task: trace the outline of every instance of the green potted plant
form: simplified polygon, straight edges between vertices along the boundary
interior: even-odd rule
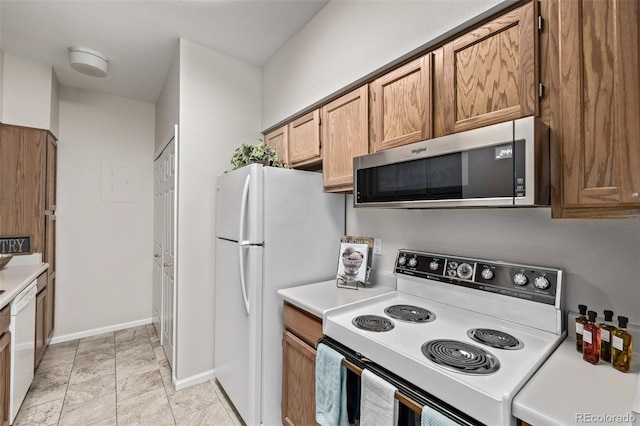
[[[260,163],[267,166],[288,168],[288,165],[281,163],[276,150],[272,147],[265,143],[262,142],[256,145],[251,145],[243,143],[233,153],[231,158],[232,170],[236,170],[237,169],[253,163]]]

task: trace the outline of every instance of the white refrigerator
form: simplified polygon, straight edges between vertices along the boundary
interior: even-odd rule
[[[216,186],[215,335],[215,375],[247,425],[281,425],[282,334],[283,324],[282,300],[276,294],[279,289],[326,280],[336,276],[340,239],[345,227],[345,195],[323,193],[321,173],[269,167],[254,164],[218,176]]]

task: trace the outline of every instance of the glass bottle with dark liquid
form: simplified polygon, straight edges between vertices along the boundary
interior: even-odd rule
[[[633,340],[632,335],[626,331],[628,320],[628,318],[623,316],[618,316],[619,326],[617,330],[613,332],[612,341],[612,363],[613,367],[622,372],[628,372],[631,364]]]
[[[589,322],[584,326],[583,333],[583,359],[592,364],[598,364],[600,359],[600,329],[596,323],[595,323],[597,315],[596,311],[588,311]]]
[[[605,362],[611,363],[611,340],[612,334],[617,328],[612,324],[613,316],[613,311],[609,310],[604,310],[604,323],[599,324],[601,337],[600,355],[600,359]]]
[[[583,330],[584,326],[588,323],[587,317],[585,316],[587,313],[587,305],[579,305],[579,310],[580,316],[577,317],[575,321],[576,346],[577,351],[581,353],[583,352]]]

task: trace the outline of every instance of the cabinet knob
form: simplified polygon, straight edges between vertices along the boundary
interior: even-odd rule
[[[163,265],[164,267],[168,267],[173,265],[173,263],[164,263]]]
[[[161,254],[156,253],[155,255],[154,253],[154,257],[157,258],[161,257]]]
[[[636,192],[635,192],[631,194],[632,198],[640,198],[640,193]]]

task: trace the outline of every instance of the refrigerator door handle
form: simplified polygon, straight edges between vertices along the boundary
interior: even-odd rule
[[[239,266],[240,272],[240,283],[244,305],[247,317],[250,315],[250,307],[247,288],[246,284],[245,269],[243,251],[250,247],[246,245],[238,245]]]
[[[244,227],[246,212],[248,203],[248,199],[250,180],[251,176],[249,173],[246,177],[243,189],[240,212],[239,224],[239,228],[238,243],[241,245],[248,244],[248,241],[243,240],[244,234]]]
[[[243,189],[240,213],[239,224],[238,246],[238,250],[240,274],[240,283],[244,305],[247,316],[250,314],[250,307],[245,273],[244,256],[243,250],[249,247],[249,242],[244,240],[243,241],[244,233],[244,226],[248,201],[249,189],[251,175],[249,173],[246,177]]]

